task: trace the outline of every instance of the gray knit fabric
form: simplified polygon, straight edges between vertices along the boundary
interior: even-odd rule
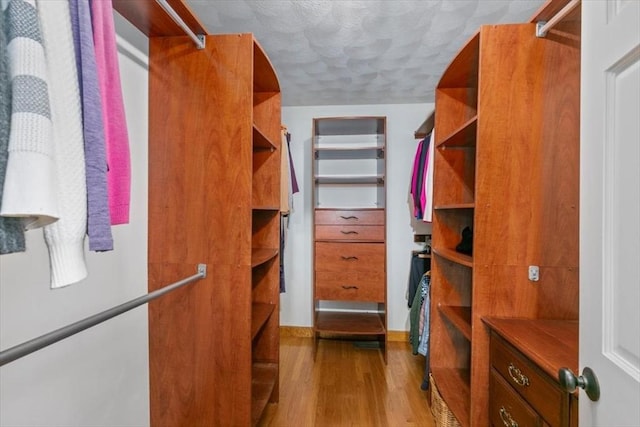
[[[11,103],[11,95],[10,76],[8,66],[6,29],[4,13],[0,13],[0,128],[0,204],[1,206],[8,156],[8,148],[10,133]],[[8,218],[0,217],[0,254],[6,254],[25,251],[25,237],[21,219],[17,218]]]

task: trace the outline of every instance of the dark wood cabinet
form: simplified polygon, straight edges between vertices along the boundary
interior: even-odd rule
[[[499,319],[489,318],[484,320],[490,330],[490,364],[489,415],[492,426],[498,427],[519,425],[520,427],[535,426],[568,427],[577,424],[577,394],[570,394],[561,388],[558,382],[558,372],[560,368],[568,368],[577,373],[578,361],[578,321],[506,319]]]

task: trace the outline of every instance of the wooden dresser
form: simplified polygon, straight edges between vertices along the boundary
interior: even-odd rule
[[[578,425],[577,394],[569,394],[561,388],[558,382],[558,369],[565,367],[569,368],[574,372],[578,372],[578,322],[562,320],[538,320],[483,318],[484,323],[490,328],[489,420],[493,427],[568,426],[574,427]]]

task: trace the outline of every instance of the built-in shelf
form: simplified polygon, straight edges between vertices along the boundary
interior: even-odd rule
[[[443,248],[432,248],[432,252],[436,255],[455,263],[465,266],[469,267],[473,267],[473,260],[472,256],[467,255],[463,254],[451,249]]]
[[[318,175],[314,176],[315,182],[319,184],[384,184],[384,175],[380,174],[376,175]]]
[[[273,212],[273,211],[277,212],[281,209],[280,208],[279,206],[254,206],[251,208],[255,211]]]
[[[459,423],[464,427],[470,426],[470,379],[469,370],[464,369],[444,368],[432,368],[431,373],[437,388],[440,394],[452,413],[455,415]]]
[[[443,316],[448,319],[450,323],[454,326],[471,342],[471,331],[472,333],[471,324],[471,308],[467,306],[438,305],[438,309]]]
[[[319,332],[335,334],[362,335],[376,335],[385,333],[385,329],[380,314],[376,313],[356,313],[323,311],[318,311],[316,314],[316,322],[315,329]]]
[[[437,144],[437,147],[442,149],[449,148],[474,148],[476,145],[477,123],[477,114],[466,122],[444,139]]]
[[[278,365],[275,363],[253,363],[252,368],[252,400],[251,417],[252,425],[256,425],[260,419],[272,393],[278,377]]]
[[[258,149],[275,150],[276,146],[254,123],[253,128],[253,145],[254,149]]]
[[[462,210],[467,209],[474,209],[475,207],[475,203],[471,202],[472,203],[462,203],[446,204],[434,206],[434,210],[454,210],[458,209]]]
[[[253,268],[257,266],[265,263],[271,259],[277,256],[278,252],[278,249],[270,248],[253,248],[251,255],[251,264]]]
[[[253,303],[252,306],[251,328],[252,340],[257,334],[265,323],[266,323],[273,312],[275,306],[274,304],[258,303]]]

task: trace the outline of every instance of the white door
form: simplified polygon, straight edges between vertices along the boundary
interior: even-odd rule
[[[581,132],[580,247],[580,370],[589,367],[596,373],[600,387],[600,399],[594,403],[582,390],[579,396],[580,426],[640,426],[640,0],[583,0],[582,5]]]

